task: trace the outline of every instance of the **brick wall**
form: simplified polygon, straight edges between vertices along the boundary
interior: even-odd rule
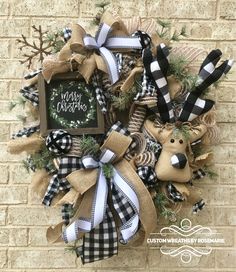
[[[200,184],[208,204],[204,211],[198,215],[193,217],[188,211],[184,210],[180,213],[191,218],[194,223],[208,225],[222,233],[226,241],[224,245],[216,248],[211,255],[200,258],[195,258],[189,265],[184,265],[177,259],[161,255],[159,250],[148,249],[144,247],[136,248],[127,248],[120,250],[119,256],[111,259],[82,267],[81,263],[71,253],[65,253],[63,245],[56,246],[48,245],[45,236],[46,226],[60,221],[60,214],[57,209],[41,207],[39,200],[31,197],[29,188],[30,178],[21,165],[22,155],[13,156],[6,153],[6,144],[11,134],[20,124],[15,116],[20,113],[18,109],[8,113],[8,106],[9,100],[13,99],[21,86],[21,79],[24,69],[19,63],[20,55],[16,45],[16,38],[23,34],[31,38],[32,32],[30,26],[34,24],[53,29],[60,28],[69,22],[76,21],[79,16],[85,24],[95,13],[95,1],[84,0],[80,1],[74,0],[45,0],[41,1],[31,0],[0,0],[0,129],[0,272],[18,272],[29,271],[42,272],[105,271],[159,271],[163,272],[172,271],[220,271],[225,272],[236,271],[236,185],[235,181],[236,173],[236,168],[235,164],[236,156],[235,148],[236,144],[235,136],[236,132],[235,122],[236,116],[236,67],[216,92],[218,116],[223,138],[223,143],[215,148],[215,168],[219,175],[216,181],[205,180]],[[144,17],[163,18],[168,18],[177,29],[185,24],[190,37],[181,42],[191,45],[201,46],[209,50],[218,47],[222,49],[226,57],[236,57],[236,0],[230,0],[154,0],[121,0],[112,1],[115,7],[122,6],[121,15],[126,17],[136,15]]]

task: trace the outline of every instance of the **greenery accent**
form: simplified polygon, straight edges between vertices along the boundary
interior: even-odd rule
[[[190,138],[190,129],[189,125],[185,125],[185,124],[174,128],[174,132],[173,132],[175,137],[183,136],[187,142]]]
[[[23,97],[22,96],[18,96],[16,101],[12,101],[10,102],[8,107],[9,109],[9,111],[11,111],[17,106],[22,106],[23,108],[25,107],[26,99]]]
[[[99,3],[98,3],[95,4],[96,9],[97,8],[99,8],[99,12],[97,13],[95,17],[92,21],[92,24],[95,25],[99,25],[100,23],[101,18],[106,9],[109,4],[110,6],[110,2],[108,1],[103,1]]]
[[[96,140],[91,136],[85,135],[84,134],[81,140],[80,145],[82,153],[83,156],[88,155],[97,155],[100,149],[100,147]]]
[[[186,28],[185,24],[181,29],[180,32],[177,32],[176,29],[172,35],[170,40],[173,41],[179,41],[181,37],[187,37]]]
[[[22,161],[23,165],[28,172],[31,168],[31,166],[35,167],[37,169],[42,169],[46,168],[50,170],[54,170],[55,168],[53,162],[54,157],[51,152],[47,149],[46,145],[44,145],[41,151],[38,152],[31,155],[29,161],[25,160]]]
[[[52,45],[52,53],[56,53],[60,51],[65,44],[65,41],[63,39],[64,34],[62,30],[57,30],[54,32],[50,32],[46,33],[46,37],[45,41]]]
[[[75,241],[73,245],[65,247],[65,252],[70,253],[76,253],[77,255],[77,250],[79,246],[79,243],[82,244],[82,239],[77,239],[79,240]]]
[[[102,166],[103,172],[104,174],[107,179],[111,179],[113,176],[113,166],[110,164],[105,164]]]
[[[136,81],[134,85],[128,90],[124,92],[121,92],[117,95],[111,95],[112,106],[117,109],[121,111],[123,111],[129,108],[132,104],[135,96],[139,90],[141,87],[142,89],[141,83],[138,81]]]
[[[210,170],[208,166],[204,166],[203,169],[207,176],[212,180],[216,179],[218,176],[218,174],[211,169]]]
[[[27,118],[27,116],[23,115],[16,115],[17,119],[23,123],[25,123]]]
[[[198,75],[196,75],[190,74],[187,68],[188,61],[187,63],[186,59],[182,56],[178,56],[180,57],[170,58],[169,65],[170,63],[168,74],[170,75],[174,75],[176,79],[180,81],[182,83],[183,87],[190,91],[195,89],[196,84],[198,79]]]
[[[157,23],[161,26],[161,30],[159,32],[157,29],[157,33],[159,37],[170,41],[179,41],[181,37],[187,37],[186,28],[186,26],[183,26],[180,31],[181,32],[177,32],[176,29],[172,35],[171,34],[171,22],[167,21],[163,21],[159,19],[158,18]]]
[[[155,196],[154,200],[153,200],[156,207],[160,212],[160,215],[172,222],[176,220],[176,215],[174,211],[169,208],[168,209],[169,201],[167,197],[166,197],[164,193],[160,192],[157,192],[156,196]]]

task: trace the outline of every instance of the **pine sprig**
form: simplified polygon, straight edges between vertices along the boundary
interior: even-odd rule
[[[219,175],[207,166],[206,166],[204,167],[203,168],[203,169],[207,176],[212,180],[216,179],[218,176]]]
[[[157,23],[161,26],[161,30],[159,32],[157,29],[157,33],[159,37],[164,39],[167,38],[170,31],[171,25],[171,23],[167,21],[163,21],[159,19],[158,18]]]
[[[169,201],[163,192],[158,192],[155,197],[154,199],[154,203],[156,207],[160,212],[160,215],[164,217],[164,218],[169,220],[170,221],[174,221],[175,218],[176,220],[176,215],[174,211],[169,208],[168,209]]]
[[[112,95],[111,98],[112,104],[114,107],[115,108],[121,111],[123,111],[129,108],[130,107],[137,92],[135,86],[128,91],[119,93],[119,95],[118,96]]]
[[[159,19],[157,21],[158,25],[162,28],[159,30],[157,30],[157,33],[160,38],[170,41],[178,41],[183,37],[187,37],[186,26],[182,26],[181,30],[179,32],[176,30],[174,31],[172,35],[171,34],[171,22],[167,21],[163,21]]]
[[[82,139],[81,140],[80,145],[83,156],[88,155],[97,155],[100,149],[100,147],[96,140],[91,136],[83,135]]]
[[[178,127],[174,129],[174,136],[178,138],[179,137],[183,136],[187,142],[190,138],[190,127],[187,125],[181,125],[179,126]]]
[[[113,168],[111,164],[105,164],[102,166],[103,172],[104,174],[107,179],[111,179],[113,176]]]
[[[54,32],[48,32],[46,35],[45,41],[52,45],[52,53],[56,53],[60,51],[65,44],[65,41],[63,39],[63,35],[64,35],[62,30],[58,30]]]
[[[186,26],[183,26],[180,31],[181,32],[178,32],[175,30],[170,39],[172,41],[179,41],[181,37],[187,37],[186,28]]]
[[[97,3],[94,5],[96,6],[94,7],[99,8],[99,12],[97,13],[95,17],[92,21],[92,25],[99,25],[100,23],[101,18],[107,7],[107,6],[111,3],[107,1],[103,1],[99,3]]]
[[[199,76],[190,74],[187,68],[188,63],[186,59],[182,56],[178,56],[180,57],[174,57],[170,58],[169,65],[170,63],[168,73],[170,75],[174,75],[174,77],[182,83],[183,87],[188,89],[189,90],[193,90],[196,85],[198,78],[198,77]]]
[[[40,152],[37,152],[31,155],[29,160],[24,160],[22,161],[23,165],[26,169],[28,171],[30,170],[32,166],[36,169],[43,169],[54,170],[54,166],[53,161],[54,157],[50,151],[44,145]]]
[[[23,108],[25,107],[26,99],[24,97],[20,96],[18,96],[16,101],[12,101],[10,102],[8,107],[9,111],[11,111],[17,106],[22,106]]]

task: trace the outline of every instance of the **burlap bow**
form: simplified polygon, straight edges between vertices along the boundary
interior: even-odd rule
[[[75,60],[78,64],[78,71],[84,78],[88,82],[95,69],[99,69],[108,74],[113,85],[119,78],[118,65],[115,57],[111,51],[120,52],[129,51],[133,49],[141,49],[142,47],[138,37],[133,37],[129,36],[126,28],[123,22],[117,17],[112,16],[109,12],[105,12],[102,17],[100,25],[95,37],[87,34],[83,27],[78,24],[74,24],[72,28],[72,34],[71,38],[61,51],[57,63],[54,64],[56,70],[58,70],[57,66],[63,67],[64,61],[70,61]],[[48,65],[47,62],[53,62],[47,59],[44,63],[43,74],[46,80],[49,81],[52,75],[51,70],[53,65]],[[69,65],[64,65],[64,69],[68,71]]]
[[[72,200],[75,193],[78,197],[78,208],[73,219],[73,223],[68,227],[64,233],[65,240],[70,241],[83,237],[88,232],[102,222],[104,216],[106,203],[117,211],[119,219],[116,223],[117,227],[121,221],[120,236],[122,241],[127,242],[136,232],[140,224],[140,227],[133,242],[135,245],[142,244],[150,233],[156,228],[157,220],[156,211],[153,202],[149,193],[145,186],[132,167],[123,157],[132,140],[130,137],[121,134],[112,130],[101,149],[103,154],[99,162],[95,161],[90,158],[84,158],[84,164],[87,169],[77,170],[70,174],[67,178],[72,187],[70,194]],[[110,182],[110,186],[115,188],[121,195],[121,199],[128,199],[129,205],[125,205],[127,209],[125,212],[130,213],[131,208],[134,212],[129,222],[131,224],[122,225],[123,222],[119,216],[119,209],[123,203],[114,203],[114,196],[107,197],[108,191],[108,184],[105,178],[102,169],[102,165],[106,162],[112,163],[113,175],[112,182]],[[61,230],[61,225],[54,229],[50,228],[47,233],[47,237],[50,242],[58,241],[58,235]],[[89,170],[89,165],[93,167]]]

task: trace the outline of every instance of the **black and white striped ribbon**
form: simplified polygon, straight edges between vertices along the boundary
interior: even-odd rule
[[[116,158],[115,153],[108,149],[105,149],[98,162],[92,156],[86,156],[82,158],[83,165],[85,169],[91,169],[98,168],[98,175],[96,189],[93,202],[92,210],[90,218],[80,218],[74,222],[64,230],[63,237],[66,242],[71,242],[77,240],[79,232],[89,232],[101,223],[103,222],[106,213],[108,190],[108,184],[103,171],[103,165],[110,163]],[[113,176],[109,182],[111,188],[113,203],[113,205],[122,223],[120,229],[121,242],[126,243],[134,236],[138,229],[139,223],[139,209],[140,211],[138,196],[130,184],[112,165],[113,171]]]

